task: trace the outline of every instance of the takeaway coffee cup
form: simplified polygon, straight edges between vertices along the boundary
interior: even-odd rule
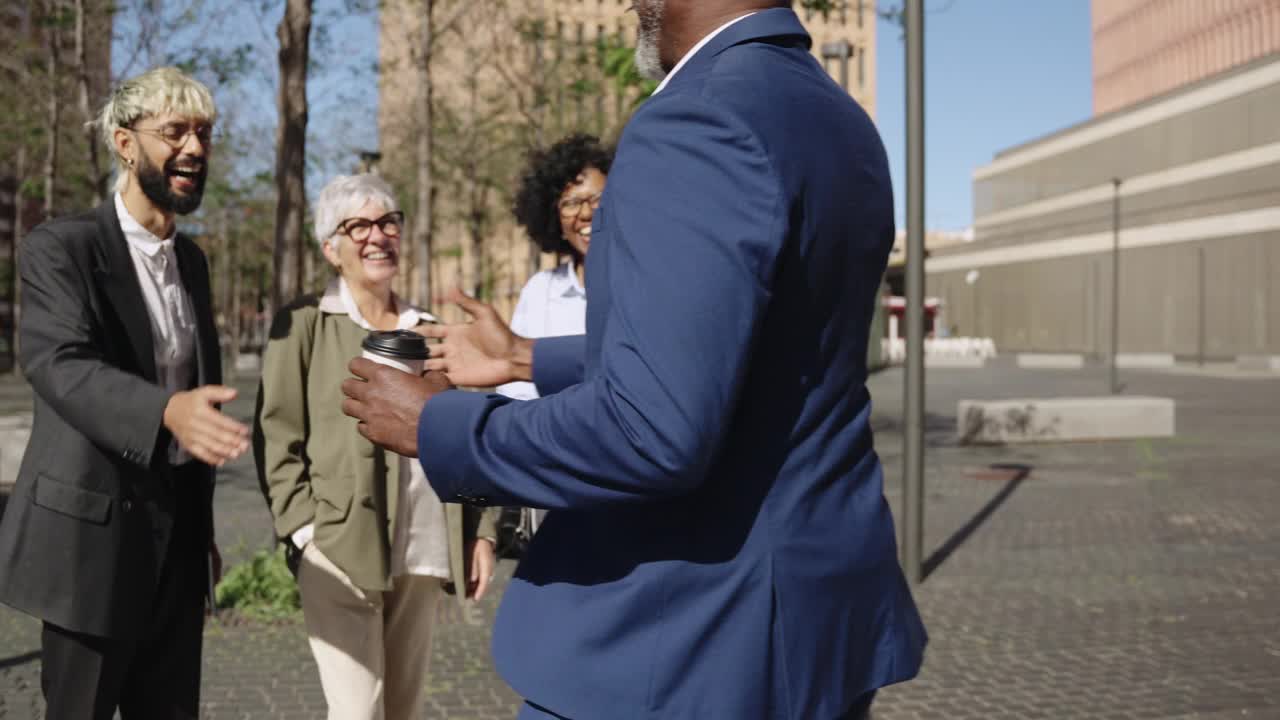
[[[425,366],[425,362],[430,354],[426,338],[419,334],[409,330],[396,330],[392,331],[374,331],[369,333],[362,343],[363,357],[367,359],[417,375],[421,375]]]

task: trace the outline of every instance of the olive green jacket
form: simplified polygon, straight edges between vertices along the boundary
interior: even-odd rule
[[[391,550],[400,478],[396,455],[377,447],[358,433],[355,419],[342,414],[341,382],[350,376],[347,363],[362,352],[361,344],[367,332],[344,314],[324,312],[318,295],[303,296],[276,315],[264,355],[254,423],[254,452],[260,485],[271,509],[276,536],[286,543],[296,530],[313,523],[316,547],[348,575],[357,587],[374,590],[390,589]],[[464,550],[465,540],[496,537],[492,515],[469,505],[445,504],[451,577],[454,588],[465,588],[468,568]]]

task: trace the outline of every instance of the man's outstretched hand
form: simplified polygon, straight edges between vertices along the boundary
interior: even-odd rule
[[[431,357],[427,362],[427,369],[445,373],[454,384],[475,387],[489,387],[520,380],[532,380],[532,353],[533,341],[514,334],[492,306],[466,296],[455,288],[448,299],[473,318],[472,322],[447,325],[424,325],[416,328],[418,333],[441,341],[431,348]]]
[[[182,447],[196,459],[214,467],[220,467],[237,458],[250,448],[250,428],[220,411],[219,404],[230,402],[236,398],[238,392],[232,387],[207,385],[188,391],[178,392],[171,396],[163,412],[162,422]]]
[[[342,407],[344,413],[358,420],[357,430],[365,437],[377,445],[407,457],[417,458],[417,432],[419,417],[425,404],[436,394],[452,388],[449,379],[439,372],[428,372],[423,376],[418,376],[362,358],[354,358],[348,368],[355,377],[344,381],[341,386],[345,397]]]

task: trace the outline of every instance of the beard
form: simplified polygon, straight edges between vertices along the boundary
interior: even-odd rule
[[[207,172],[207,167],[202,160],[197,163],[194,177],[189,171],[187,175],[194,183],[195,188],[188,194],[180,194],[173,191],[168,180],[177,173],[176,158],[172,158],[166,162],[163,168],[158,167],[150,162],[145,153],[139,153],[139,161],[136,173],[140,187],[148,199],[160,210],[186,216],[195,210],[201,205]]]
[[[665,0],[635,0],[634,4],[639,20],[639,29],[635,59],[636,68],[642,76],[659,83],[665,78],[667,71],[662,67],[659,50],[661,27],[665,6]]]

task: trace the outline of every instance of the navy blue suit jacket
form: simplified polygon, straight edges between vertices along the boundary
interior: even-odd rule
[[[865,362],[870,322],[894,233],[891,185],[884,151],[870,118],[826,75],[807,51],[810,39],[791,10],[762,11],[722,32],[637,112],[624,132],[595,224],[586,272],[590,292],[585,337],[541,340],[535,345],[535,379],[544,398],[528,402],[455,391],[433,397],[420,416],[419,447],[426,474],[443,500],[551,508],[505,595],[495,629],[494,654],[499,672],[522,696],[567,718],[588,719],[835,718],[864,692],[915,676],[921,663],[926,635],[897,561],[892,518],[883,496],[881,465],[873,449]]]

